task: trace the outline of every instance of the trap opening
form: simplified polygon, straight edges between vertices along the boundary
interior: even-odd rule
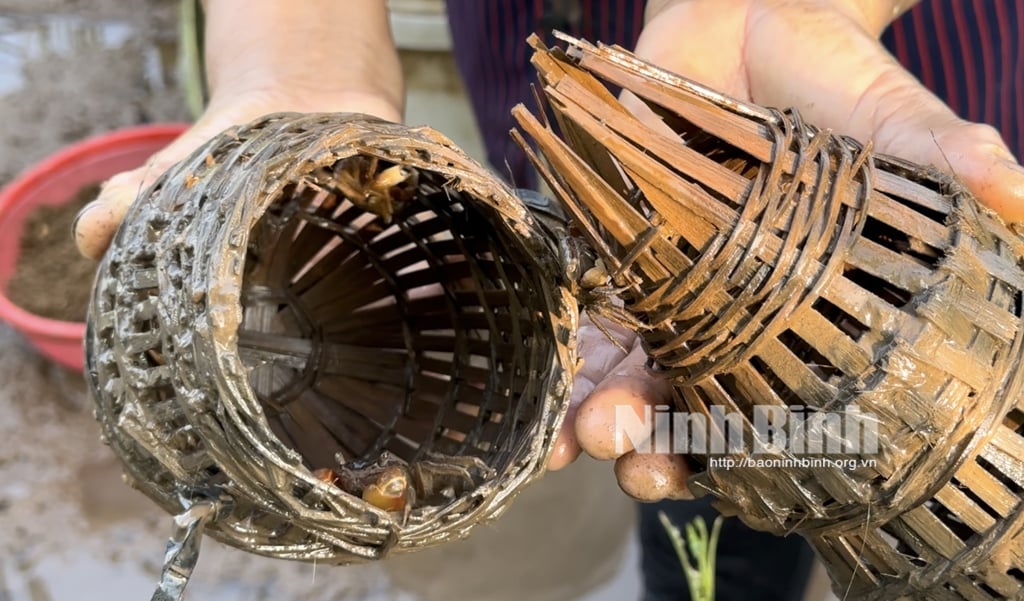
[[[238,334],[240,357],[249,370],[249,382],[275,435],[301,454],[308,469],[332,468],[342,461],[370,461],[385,451],[410,463],[439,455],[476,456],[500,471],[528,446],[545,392],[537,372],[551,363],[555,345],[546,332],[542,283],[527,251],[493,226],[483,205],[449,185],[451,179],[434,172],[403,167],[403,177],[395,177],[395,165],[371,156],[356,155],[310,173],[305,179],[286,185],[249,234],[241,297],[244,314]]]

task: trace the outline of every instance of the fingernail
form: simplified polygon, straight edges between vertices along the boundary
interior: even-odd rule
[[[96,207],[99,201],[92,201],[80,210],[73,220],[71,227],[71,235],[73,240],[76,240],[77,227],[81,218],[87,213]]]

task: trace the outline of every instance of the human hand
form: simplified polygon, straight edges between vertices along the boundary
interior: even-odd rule
[[[669,381],[651,376],[646,367],[647,358],[639,337],[631,330],[598,317],[583,315],[578,332],[578,353],[584,360],[575,377],[568,412],[548,464],[549,470],[559,470],[572,463],[583,452],[597,459],[616,460],[615,471],[621,488],[629,495],[640,500],[654,501],[665,498],[692,498],[686,488],[687,467],[684,457],[675,455],[644,454],[633,451],[633,444],[646,440],[651,432],[626,428],[627,422],[618,422],[617,411],[624,411],[642,418],[647,407],[670,403],[671,390]],[[600,320],[601,327],[596,326],[593,319]]]
[[[370,114],[393,121],[400,121],[400,113],[382,100],[370,97],[351,96],[347,98],[319,96],[314,92],[299,92],[290,87],[278,92],[273,91],[231,94],[228,101],[212,103],[196,123],[166,148],[152,156],[142,167],[115,175],[105,182],[96,200],[84,207],[75,221],[73,233],[79,251],[89,258],[98,259],[103,255],[127,210],[137,196],[171,166],[189,156],[194,150],[225,129],[245,123],[266,114],[281,111],[314,112],[350,112]]]
[[[979,199],[1012,221],[1024,220],[1024,172],[993,128],[963,121],[900,66],[877,40],[896,12],[890,0],[661,0],[648,3],[648,20],[635,52],[651,62],[733,96],[767,106],[798,108],[809,123],[874,143],[875,151],[953,171]],[[616,450],[616,441],[643,440],[644,432],[624,432],[625,424],[616,424],[615,411],[620,406],[642,415],[643,408],[670,402],[670,389],[665,382],[654,381],[643,367],[645,358],[635,339],[618,330],[615,336],[632,351],[626,356],[591,327],[580,332],[584,366],[576,378],[573,400],[549,467],[559,470],[584,452],[600,459],[616,459],[616,475],[624,491],[641,500],[685,497],[686,459],[678,455],[636,454],[627,443]]]
[[[994,127],[964,121],[901,66],[877,39],[900,9],[917,2],[901,0],[662,0],[649,4],[646,25],[635,50],[640,57],[734,97],[777,108],[797,107],[807,122],[864,141],[873,141],[875,152],[896,156],[924,165],[931,165],[960,177],[976,197],[1011,222],[1024,221],[1024,172]]]

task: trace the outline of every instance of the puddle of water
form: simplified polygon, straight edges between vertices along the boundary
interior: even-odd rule
[[[153,590],[153,576],[130,564],[102,561],[88,553],[71,551],[58,555],[49,555],[35,565],[20,562],[0,564],[0,600],[53,601],[79,599],[147,599]]]
[[[0,562],[0,601],[75,601],[83,599],[101,599],[113,601],[139,601],[150,598],[155,588],[154,564],[103,559],[85,551],[69,550],[58,555],[48,555],[35,564]],[[272,601],[280,599],[319,601],[416,601],[412,596],[383,589],[377,581],[376,586],[357,582],[350,587],[338,586],[338,574],[329,568],[321,568],[317,574],[310,565],[307,578],[296,578],[295,574],[272,574],[262,579],[246,574],[218,576],[200,561],[194,581],[187,588],[186,599],[202,599],[210,601]]]
[[[156,513],[152,502],[142,494],[124,485],[122,478],[122,468],[112,456],[107,460],[88,463],[81,467],[77,473],[81,488],[81,496],[80,500],[82,513],[91,526],[99,527],[137,518],[143,518]]]
[[[69,57],[101,49],[118,49],[137,36],[137,26],[126,21],[91,19],[80,15],[52,14],[0,17],[0,95],[6,95],[21,88],[25,83],[23,68],[27,63],[55,57]],[[145,48],[143,58],[148,82],[154,89],[163,90],[168,86],[168,58],[173,59],[175,51],[172,44],[162,45],[151,45]]]

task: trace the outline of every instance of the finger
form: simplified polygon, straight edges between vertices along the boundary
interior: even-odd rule
[[[612,373],[600,381],[594,390],[580,406],[575,421],[575,436],[582,450],[597,459],[614,459],[632,450],[634,446],[647,440],[650,436],[653,419],[647,419],[651,406],[668,402],[670,393],[669,381],[653,376],[646,368],[646,354],[640,344],[635,344],[631,352],[615,369]]]
[[[144,167],[115,176],[104,186],[95,202],[85,207],[76,220],[74,227],[74,237],[81,254],[97,259],[104,253],[125,213],[138,194],[149,186],[168,168],[188,156],[198,147],[219,133],[236,124],[245,123],[261,115],[282,111],[311,112],[354,112],[375,115],[387,120],[400,121],[402,112],[381,96],[358,93],[334,93],[301,92],[289,87],[268,89],[259,88],[240,91],[222,85],[220,94],[215,94],[202,117],[186,132],[152,158]]]
[[[620,487],[626,494],[639,501],[652,502],[664,499],[694,499],[687,487],[687,479],[690,474],[684,456],[669,454],[645,454],[630,452],[616,460],[614,471]]]
[[[593,319],[585,313],[581,318],[578,333],[578,349],[581,365],[575,376],[568,410],[548,463],[548,469],[556,471],[565,467],[577,459],[582,452],[575,433],[575,422],[581,403],[592,393],[598,382],[615,369],[627,355],[619,347],[631,348],[636,340],[636,334],[626,327],[602,320],[603,331],[595,325]],[[608,338],[609,334],[614,338],[614,342]]]
[[[994,209],[1009,221],[1021,221],[1024,217],[1024,172],[1018,164],[997,131],[988,125],[970,123],[957,117],[948,106],[926,89],[911,75],[898,65],[891,66],[865,89],[858,103],[859,110],[851,116],[851,134],[862,139],[872,139],[877,152],[898,156],[920,164],[933,166],[959,177],[980,202]]]
[[[145,188],[147,180],[152,179],[146,174],[153,173],[153,168],[143,167],[132,171],[124,172],[114,176],[104,183],[97,198],[80,211],[72,226],[72,234],[80,253],[95,260],[99,259],[105,251],[124,216],[128,208],[140,192]]]
[[[570,405],[548,462],[547,468],[552,471],[557,471],[573,463],[580,455],[582,451],[574,432],[579,405]]]
[[[165,149],[154,155],[141,167],[115,175],[104,183],[96,199],[81,209],[72,226],[72,234],[80,253],[87,257],[97,260],[103,255],[128,209],[139,194],[147,188],[175,163],[185,157],[203,140],[202,133],[195,128],[181,136]]]
[[[581,318],[578,333],[578,353],[582,363],[576,376],[577,380],[586,380],[595,385],[618,366],[628,354],[622,349],[632,349],[637,341],[636,333],[625,326],[600,317],[594,317],[584,314]],[[591,391],[579,396],[575,388],[573,398],[577,401],[582,401]]]
[[[993,209],[1009,222],[1024,222],[1024,170],[1012,156],[996,131],[988,126],[959,121],[944,127],[936,127],[933,131],[935,138],[933,144],[922,149],[917,162],[934,165],[959,177],[980,202]]]
[[[98,259],[103,255],[128,209],[137,196],[154,182],[171,166],[190,155],[198,146],[232,123],[233,113],[210,117],[208,113],[199,122],[161,151],[155,154],[142,167],[115,175],[105,182],[96,200],[82,209],[72,226],[73,236],[80,253],[92,259]]]

